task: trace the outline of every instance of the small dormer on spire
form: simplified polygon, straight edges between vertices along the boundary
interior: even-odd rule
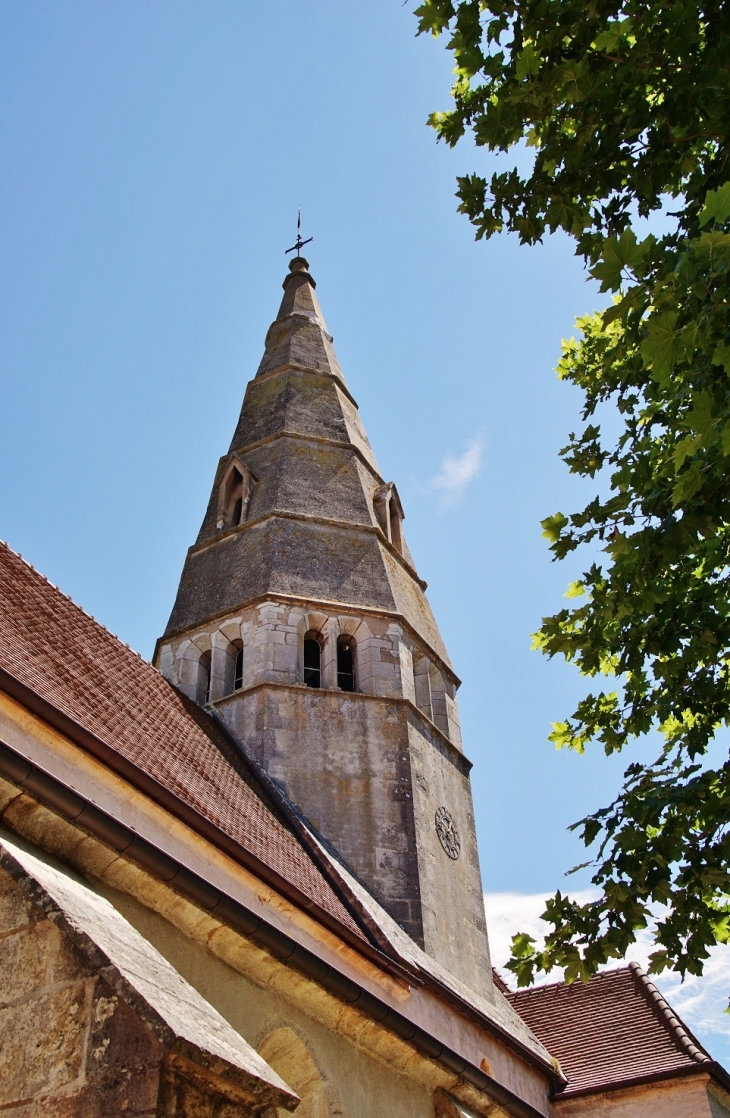
[[[254,484],[257,478],[236,453],[222,459],[219,468],[219,476],[216,483],[218,492],[216,528],[219,531],[239,526],[246,521]]]
[[[404,550],[403,535],[401,525],[405,515],[395,483],[391,482],[382,485],[376,491],[373,498],[373,504],[377,520],[389,542],[402,554]]]

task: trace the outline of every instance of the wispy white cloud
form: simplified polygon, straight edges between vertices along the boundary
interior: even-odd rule
[[[469,442],[462,455],[455,457],[448,454],[443,458],[440,471],[428,483],[427,488],[438,493],[438,504],[441,511],[455,506],[462,498],[468,487],[481,471],[484,449],[483,435],[479,434]]]
[[[708,1049],[712,1055],[726,1066],[730,1065],[730,1017],[725,1011],[730,993],[730,946],[720,945],[711,951],[702,976],[688,976],[683,983],[679,975],[666,972],[651,978],[686,1024]],[[548,894],[485,893],[485,905],[493,963],[512,986],[515,978],[502,969],[509,958],[512,935],[525,931],[539,941],[546,931],[546,926],[540,919]],[[613,961],[608,965],[613,968],[634,960],[648,970],[648,957],[652,949],[649,933],[644,931],[624,961]],[[540,983],[560,981],[561,973],[555,970],[551,975],[537,978]],[[592,896],[589,892],[575,892],[574,899],[584,902]]]

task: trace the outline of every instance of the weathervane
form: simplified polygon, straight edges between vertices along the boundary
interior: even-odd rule
[[[296,251],[298,257],[300,255],[300,251],[302,247],[313,240],[313,236],[305,240],[302,240],[301,235],[301,207],[298,208],[297,231],[297,239],[295,245],[286,250],[285,254]]]

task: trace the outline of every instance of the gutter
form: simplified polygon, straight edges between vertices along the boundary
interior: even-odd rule
[[[335,996],[411,1044],[421,1054],[439,1063],[450,1072],[484,1093],[516,1118],[547,1118],[544,1113],[536,1109],[365,989],[235,900],[211,885],[177,861],[6,745],[0,741],[0,775],[76,824],[103,843],[132,860],[191,902],[267,951],[277,959],[290,965]]]

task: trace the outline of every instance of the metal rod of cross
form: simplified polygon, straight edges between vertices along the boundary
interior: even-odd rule
[[[301,237],[301,207],[298,208],[297,231],[297,237],[295,245],[285,251],[286,254],[296,251],[297,255],[300,255],[303,246],[313,241],[313,236],[304,240]]]

